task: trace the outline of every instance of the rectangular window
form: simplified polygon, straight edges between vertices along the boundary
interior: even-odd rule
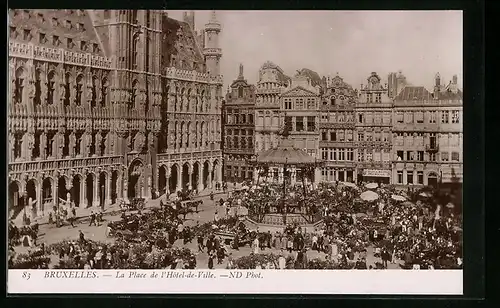
[[[424,151],[418,151],[417,154],[417,160],[420,161],[424,161]]]
[[[372,136],[372,132],[366,132],[366,141],[370,142],[373,141]]]
[[[403,172],[401,171],[397,171],[398,181],[399,184],[402,184],[403,182]]]
[[[299,132],[304,130],[304,128],[303,117],[296,117],[296,128],[295,130]]]
[[[388,142],[390,140],[388,139],[389,133],[385,132],[384,132],[382,132],[382,138],[384,142]]]
[[[358,132],[358,142],[364,141],[364,133],[362,132]]]
[[[390,153],[388,152],[383,152],[382,156],[382,160],[385,162],[391,161],[390,160]]]
[[[370,124],[374,123],[373,122],[373,117],[372,113],[366,113],[366,116],[365,123]]]
[[[415,161],[414,153],[413,151],[407,151],[407,160],[413,161],[414,159]]]
[[[406,145],[411,146],[413,146],[414,140],[413,134],[412,136],[411,134],[407,136],[406,141]]]
[[[40,44],[44,44],[46,41],[46,37],[45,33],[39,33],[39,42]]]
[[[296,99],[295,105],[295,109],[303,109],[304,107],[304,103],[303,99]]]
[[[441,111],[441,123],[444,124],[448,124],[449,122],[449,111]]]
[[[434,153],[430,153],[429,156],[429,161],[434,162],[436,161],[436,154]]]
[[[397,159],[398,161],[403,160],[404,160],[404,152],[402,151],[397,151]]]
[[[376,151],[375,153],[374,151],[373,158],[374,156],[374,161],[381,161],[381,152]]]
[[[322,159],[324,160],[328,160],[328,151],[327,153],[326,149],[321,149],[322,153]]]
[[[363,123],[363,114],[358,114],[358,123]]]
[[[326,132],[322,132],[322,136],[321,134],[322,138],[322,139],[320,140],[325,141],[327,140],[327,133]]]
[[[396,119],[397,123],[404,123],[404,114],[401,112],[397,112],[396,115]]]
[[[343,130],[339,130],[338,133],[338,137],[340,142],[344,142],[345,138],[344,139],[345,135],[344,137],[344,132]]]
[[[364,152],[361,150],[359,150],[358,153],[358,161],[360,162],[364,161]]]
[[[407,184],[413,184],[413,171],[407,171]]]
[[[381,120],[382,122],[381,117],[382,117],[381,113],[378,112],[374,114],[374,123],[377,124],[381,124]]]
[[[420,124],[424,123],[424,121],[423,112],[420,111],[415,113],[415,118],[416,122]]]
[[[451,116],[453,125],[454,124],[459,124],[460,120],[459,119],[460,115],[459,111],[452,111]]]
[[[411,112],[406,112],[404,115],[405,119],[405,123],[408,124],[409,124],[413,123],[413,113]]]
[[[417,184],[423,184],[423,171],[418,171],[417,174]]]
[[[373,153],[371,152],[367,152],[366,157],[366,161],[373,161]]]
[[[334,131],[332,132],[330,132],[330,141],[337,141],[336,134],[336,132]]]
[[[436,122],[437,113],[436,111],[433,111],[429,112],[429,123],[431,124],[435,124]]]
[[[330,149],[330,160],[336,161],[337,159],[337,149]]]
[[[373,95],[372,93],[368,93],[367,96],[367,101],[368,103],[372,103],[373,101]]]
[[[459,160],[459,152],[452,152],[451,155],[451,160],[454,161],[458,162]]]
[[[381,102],[381,93],[377,93],[376,96],[376,102],[379,103]]]
[[[316,129],[316,125],[315,117],[308,116],[307,119],[307,131],[310,132],[314,132]]]
[[[373,133],[375,134],[375,141],[381,141],[381,134],[382,133],[378,132]]]
[[[348,130],[347,132],[346,130],[346,141],[348,142],[352,142],[353,140],[353,132],[352,130]]]
[[[449,153],[447,152],[442,152],[441,155],[441,161],[449,161]]]

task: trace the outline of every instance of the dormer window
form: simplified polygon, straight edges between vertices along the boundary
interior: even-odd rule
[[[82,51],[86,51],[87,47],[87,45],[85,41],[80,41],[80,48]]]
[[[31,31],[28,29],[24,29],[23,32],[23,39],[26,40],[30,40],[31,36]]]
[[[67,38],[67,48],[72,48],[73,46],[73,40],[71,38]]]
[[[72,24],[70,20],[66,20],[65,22],[65,26],[69,29],[73,28],[72,27]]]
[[[52,21],[51,22],[53,27],[59,26],[58,25],[58,19],[56,18],[52,18]]]
[[[16,29],[17,31],[16,27],[10,26],[10,36],[13,40],[14,39],[17,37],[17,33]]]
[[[82,23],[77,23],[77,28],[76,26],[77,30],[83,31],[84,30],[85,30],[84,24]]]
[[[39,33],[39,43],[43,44],[44,43],[46,42],[46,37],[45,33]]]
[[[95,53],[99,52],[99,48],[98,44],[94,43],[93,46],[93,52]]]
[[[53,36],[53,45],[55,46],[59,46],[60,41],[59,40],[59,36]]]

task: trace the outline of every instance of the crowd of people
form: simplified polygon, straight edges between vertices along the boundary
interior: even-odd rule
[[[77,240],[54,244],[47,247],[40,245],[31,254],[8,258],[10,267],[28,266],[30,260],[35,263],[31,268],[45,268],[48,254],[58,256],[60,261],[52,266],[59,268],[196,268],[197,255],[205,253],[208,260],[207,265],[197,266],[211,269],[225,263],[225,268],[324,269],[353,269],[388,268],[390,263],[405,269],[449,269],[462,267],[462,249],[461,216],[452,204],[437,199],[435,191],[400,191],[389,185],[346,185],[342,183],[323,184],[315,188],[311,186],[305,189],[299,185],[288,188],[284,197],[282,185],[267,183],[256,185],[247,184],[243,189],[230,193],[226,199],[215,200],[213,193],[210,198],[216,210],[212,221],[194,225],[187,223],[186,215],[198,212],[202,201],[180,195],[175,201],[160,201],[160,208],[133,212],[123,209],[121,220],[108,223],[106,233],[111,243],[99,243],[86,239],[81,232]],[[284,216],[282,227],[274,231],[249,230],[242,221],[245,216],[259,219],[269,214],[279,214]],[[287,222],[285,217],[290,214],[300,214],[309,222],[323,222],[307,228]],[[20,234],[29,233],[32,238],[36,238],[32,227],[21,231],[9,226],[9,242],[14,246],[19,243]],[[251,250],[247,255],[237,258],[233,257],[243,246],[250,246]],[[102,218],[95,213],[89,224],[102,224]],[[363,201],[363,194],[369,190],[378,197]],[[367,264],[368,253],[377,261],[373,264]],[[197,245],[195,249],[185,248],[192,242]],[[32,261],[31,256],[45,256]]]

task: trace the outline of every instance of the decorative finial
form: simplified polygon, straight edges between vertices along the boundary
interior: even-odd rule
[[[213,22],[217,22],[217,18],[216,11],[214,10],[212,11],[211,12],[211,17],[210,21]]]
[[[243,78],[243,64],[240,63],[239,70],[239,78]]]

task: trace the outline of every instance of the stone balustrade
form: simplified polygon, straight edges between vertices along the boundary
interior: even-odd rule
[[[81,66],[88,66],[99,69],[111,69],[111,60],[104,57],[88,53],[84,53],[71,51],[60,48],[53,48],[35,45],[34,44],[11,41],[9,43],[9,56],[14,57],[26,58],[43,61],[52,62]]]
[[[223,82],[223,78],[221,75],[217,76],[212,76],[207,73],[201,73],[194,70],[190,71],[191,70],[184,70],[178,69],[174,67],[168,67],[165,72],[165,76],[168,78],[194,82],[205,83],[214,83],[218,84]]]
[[[117,166],[122,164],[122,156],[103,156],[101,157],[71,158],[37,161],[15,162],[9,163],[8,168],[9,168],[9,174],[40,171],[59,170],[79,168],[83,168],[105,166],[110,166],[112,165]]]

